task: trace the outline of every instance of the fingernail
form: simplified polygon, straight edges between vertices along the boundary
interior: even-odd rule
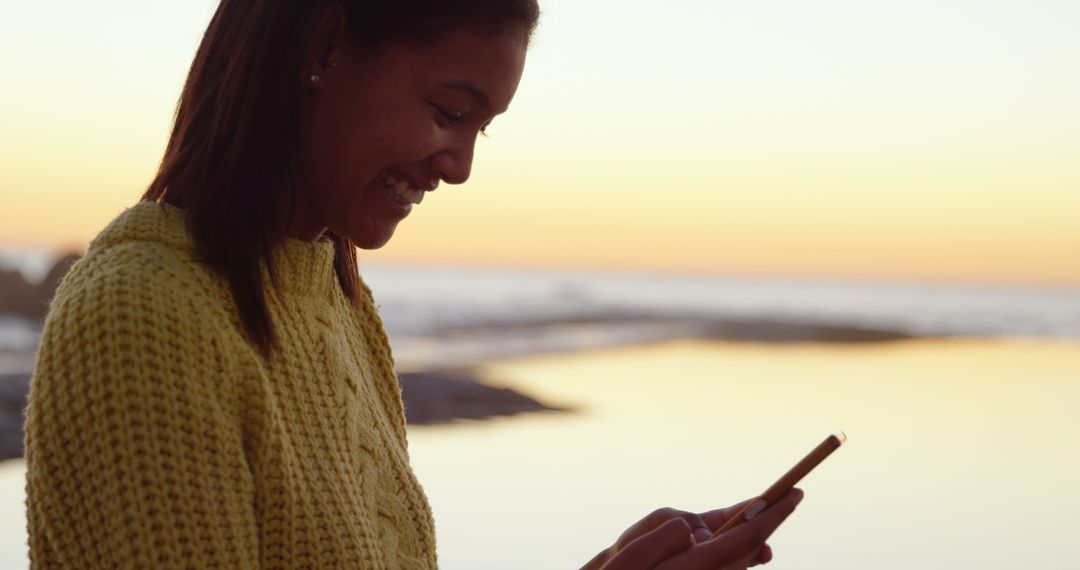
[[[699,543],[708,540],[711,536],[711,532],[707,529],[702,528],[698,528],[694,533],[695,537]]]
[[[799,491],[797,496],[795,499],[795,505],[797,505],[802,502],[803,498],[804,499],[805,495],[803,492]]]

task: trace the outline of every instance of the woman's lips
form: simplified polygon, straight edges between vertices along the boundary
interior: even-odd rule
[[[399,219],[406,217],[411,211],[412,207],[412,203],[402,199],[397,193],[393,186],[387,186],[383,180],[379,180],[375,183],[378,188],[377,192],[386,206],[388,213]]]
[[[378,175],[374,184],[382,187],[375,191],[388,203],[390,211],[398,217],[405,217],[411,210],[413,206],[421,203],[426,192],[436,189],[439,183],[439,178],[433,178],[426,187],[419,184],[413,179],[402,174],[383,171]]]
[[[421,203],[425,193],[424,189],[414,188],[408,179],[399,178],[392,175],[385,175],[383,178],[384,185],[392,190],[397,198],[403,203],[409,203],[417,205]]]

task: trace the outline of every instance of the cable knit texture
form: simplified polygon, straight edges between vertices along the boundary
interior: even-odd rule
[[[427,500],[409,465],[402,400],[386,336],[366,286],[363,307],[356,310],[343,295],[333,271],[333,242],[288,240],[273,252],[281,294],[274,295],[264,266],[263,281],[282,348],[267,361],[246,338],[227,283],[199,262],[179,208],[144,201],[123,212],[98,236],[60,285],[47,317],[26,413],[27,506],[31,563],[34,568],[427,569],[436,567],[434,527]]]

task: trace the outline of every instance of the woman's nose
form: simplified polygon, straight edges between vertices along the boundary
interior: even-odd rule
[[[475,137],[473,139],[443,150],[435,154],[432,158],[432,167],[447,184],[461,184],[467,181],[470,176],[475,142]]]

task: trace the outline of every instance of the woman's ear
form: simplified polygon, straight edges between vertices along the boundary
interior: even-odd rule
[[[325,80],[326,72],[336,65],[335,56],[341,49],[346,40],[347,25],[345,12],[337,2],[333,2],[326,9],[321,17],[318,25],[309,42],[305,63],[301,71],[303,81],[313,87],[319,87]]]

